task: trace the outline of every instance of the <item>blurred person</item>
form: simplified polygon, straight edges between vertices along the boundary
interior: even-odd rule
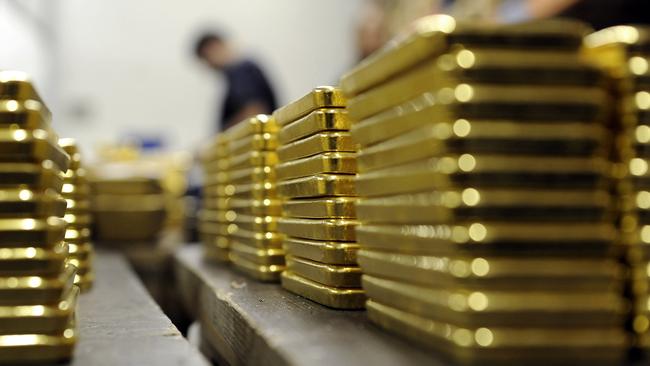
[[[223,130],[244,119],[259,114],[270,114],[277,107],[275,94],[266,76],[255,62],[237,56],[228,42],[219,34],[210,32],[200,36],[195,45],[195,53],[197,57],[212,69],[223,74],[227,83],[227,91],[222,104],[221,115],[217,122],[218,130]]]

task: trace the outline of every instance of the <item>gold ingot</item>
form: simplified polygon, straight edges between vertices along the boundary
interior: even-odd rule
[[[233,191],[232,196],[237,198],[246,199],[260,200],[267,199],[274,199],[277,195],[278,189],[276,184],[271,182],[264,182],[260,183],[244,184],[233,185],[234,190]]]
[[[70,158],[66,152],[60,147],[56,141],[56,137],[50,132],[40,129],[33,130],[17,129],[12,130],[6,129],[0,129],[0,160],[4,162],[21,163],[19,162],[39,164],[47,160],[52,161],[62,172],[68,169]]]
[[[37,190],[42,190],[51,189],[57,192],[61,191],[63,183],[63,178],[60,169],[56,167],[52,161],[47,160],[39,164],[29,163],[0,163],[0,187],[7,187],[14,188],[17,186],[23,188]]]
[[[62,299],[58,303],[45,305],[29,305],[7,306],[0,306],[0,339],[3,335],[20,334],[44,334],[56,335],[64,332],[74,316],[79,290],[77,287],[71,287],[68,294]]]
[[[360,246],[354,242],[327,241],[317,240],[312,240],[288,237],[284,237],[283,246],[286,253],[293,256],[305,258],[310,260],[327,264],[350,265],[357,265],[356,258],[356,253]]]
[[[334,109],[319,109],[315,110],[304,117],[283,127],[278,134],[278,139],[283,145],[322,132],[345,131],[349,130],[351,125],[345,109],[340,108]]]
[[[361,288],[361,270],[358,266],[325,264],[307,259],[293,256],[294,255],[287,255],[286,260],[287,269],[293,273],[301,277],[318,283],[322,285],[339,288]]]
[[[276,133],[264,132],[266,133],[251,135],[232,142],[228,145],[229,156],[244,154],[250,151],[273,151],[277,148],[278,144]]]
[[[337,87],[325,86],[315,88],[304,96],[274,111],[273,116],[278,124],[282,126],[286,125],[308,114],[314,110],[321,108],[335,107],[345,107],[346,101],[341,92]]]
[[[25,72],[13,70],[0,70],[0,100],[19,100],[17,101],[33,100],[42,103],[42,100],[34,87],[30,76]],[[46,114],[46,115],[50,116],[49,109]]]
[[[0,217],[5,217],[42,218],[53,216],[61,217],[66,211],[66,201],[56,191],[49,189],[43,191],[26,188],[0,189]]]
[[[239,229],[230,234],[232,238],[242,244],[252,247],[264,249],[268,249],[275,248],[275,249],[282,248],[282,243],[283,235],[278,232],[257,232]]]
[[[630,341],[622,327],[580,328],[508,328],[489,327],[465,328],[433,318],[422,317],[370,300],[366,304],[369,318],[383,328],[436,350],[462,364],[496,364],[515,361],[519,364],[530,364],[536,362],[560,363],[569,361],[576,364],[602,362],[614,364],[621,364],[625,358]],[[535,331],[535,341],[531,342],[528,335]]]
[[[277,151],[278,155],[280,161],[288,161],[327,152],[356,152],[356,146],[348,132],[321,132],[302,139],[285,144],[279,147]]]
[[[234,264],[235,268],[252,278],[265,282],[277,282],[280,278],[281,273],[285,270],[285,266],[276,264],[268,265],[261,265],[243,258],[238,254],[230,251],[229,255],[230,261]]]
[[[607,172],[611,165],[605,158],[542,157],[530,156],[461,154],[436,157],[357,175],[356,188],[359,196],[381,196],[430,190],[433,186],[437,189],[447,189],[471,187],[511,187],[571,189],[575,188],[590,189],[605,188]]]
[[[26,247],[18,248],[0,248],[0,276],[27,276],[31,275],[38,276],[55,276],[62,272],[64,267],[65,261],[68,256],[68,250],[69,246],[64,242],[60,242],[51,248]]]
[[[331,196],[356,196],[355,180],[353,175],[331,174],[318,174],[307,177],[289,180],[278,183],[278,193],[280,197],[289,198],[301,198]]]
[[[537,22],[528,22],[513,24],[487,25],[483,23],[457,21],[449,15],[434,15],[422,18],[414,24],[414,31],[411,35],[388,47],[383,48],[366,59],[341,78],[341,88],[347,96],[356,95],[387,80],[427,59],[435,57],[448,51],[450,45],[457,44],[496,47],[506,47],[510,48],[514,45],[527,49],[577,50],[582,43],[582,37],[591,30],[583,23],[571,20],[554,19]]]
[[[256,264],[265,266],[276,265],[285,266],[285,253],[283,249],[277,248],[273,248],[263,249],[249,246],[241,243],[236,240],[233,240],[230,246],[231,253],[235,253],[240,257]]]
[[[77,143],[74,139],[70,138],[60,138],[58,141],[59,144],[63,149],[70,157],[70,162],[69,169],[73,171],[80,169],[81,165],[81,154]]]
[[[442,89],[431,88],[419,94],[415,95],[411,99],[361,121],[354,121],[351,130],[354,140],[362,146],[368,146],[395,136],[400,136],[404,133],[419,127],[430,125],[437,121],[448,123],[463,119],[470,121],[477,120],[505,120],[535,123],[546,121],[573,123],[591,123],[605,121],[610,103],[609,98],[602,87],[535,86],[474,84],[461,83]],[[456,127],[462,136],[465,129],[462,122]]]
[[[276,151],[251,151],[241,155],[231,157],[230,162],[229,169],[240,169],[258,167],[270,166],[274,166],[278,163],[278,159]]]
[[[365,248],[374,250],[416,254],[428,254],[442,256],[447,256],[459,253],[470,255],[490,255],[529,256],[533,250],[539,258],[552,256],[609,257],[614,255],[614,244],[617,237],[617,232],[613,224],[609,222],[596,223],[592,222],[527,223],[501,222],[466,222],[449,224],[421,224],[381,225],[361,224],[356,227],[357,241]]]
[[[306,239],[333,241],[355,241],[356,237],[354,228],[358,224],[355,220],[339,219],[304,219],[283,217],[279,219],[278,225],[279,231],[288,236]]]
[[[285,200],[282,204],[282,210],[285,217],[308,218],[356,218],[356,197],[332,197],[330,198],[300,199]]]
[[[313,281],[308,280],[289,271],[282,272],[282,286],[289,291],[320,304],[337,309],[364,309],[365,296],[363,290],[355,288],[337,288],[323,285]]]
[[[364,275],[363,280],[363,288],[370,299],[415,315],[439,320],[465,327],[495,326],[512,327],[619,327],[622,323],[630,305],[616,292],[534,292],[523,289],[508,291],[499,291],[488,289],[466,289],[462,287],[447,288],[438,286],[433,287],[416,285],[401,281]]]
[[[414,284],[450,288],[462,286],[476,290],[487,289],[514,290],[524,288],[528,290],[551,291],[621,291],[624,268],[613,259],[576,259],[509,257],[476,257],[420,255],[372,251],[365,249],[364,243],[360,243],[363,249],[357,253],[357,260],[364,273],[372,276],[389,278]]]
[[[454,190],[437,190],[418,193],[403,194],[385,197],[361,198],[357,201],[356,210],[360,221],[372,223],[441,224],[474,220],[511,220],[515,221],[532,220],[549,222],[562,220],[603,221],[611,217],[613,206],[611,196],[607,190],[553,190],[531,189],[496,189],[466,188]]]
[[[73,320],[61,334],[53,335],[33,334],[0,335],[0,363],[7,364],[38,363],[42,364],[59,363],[72,357],[77,338],[75,328]]]
[[[278,217],[272,216],[256,216],[240,215],[236,215],[233,221],[240,229],[256,232],[274,232],[278,230]]]
[[[60,302],[70,290],[73,285],[74,277],[77,268],[72,265],[67,265],[64,271],[62,271],[55,277],[29,276],[20,276],[0,277],[0,305],[39,305],[54,304]]]
[[[277,166],[276,169],[278,179],[284,180],[309,176],[315,174],[327,173],[338,174],[355,174],[357,170],[356,157],[356,153],[336,152],[328,152],[316,155],[282,163]]]
[[[453,122],[432,123],[374,145],[361,149],[357,155],[357,164],[360,173],[384,168],[432,157],[450,154],[475,153],[480,154],[516,154],[556,156],[589,156],[598,155],[605,157],[606,143],[609,133],[604,126],[593,123],[562,122],[533,123],[524,123],[511,121],[459,119]]]
[[[67,224],[62,218],[52,216],[44,219],[34,219],[30,218],[16,219],[0,219],[0,247],[51,247],[57,244],[64,239],[65,231]]]
[[[254,117],[248,118],[240,122],[233,125],[224,132],[224,138],[228,145],[234,141],[254,134],[273,133],[278,131],[278,126],[273,117],[268,115],[259,114]]]
[[[33,130],[37,129],[46,130],[50,129],[50,113],[46,106],[37,100],[29,99],[20,101],[12,99],[8,100],[2,100],[3,85],[0,81],[0,128]]]

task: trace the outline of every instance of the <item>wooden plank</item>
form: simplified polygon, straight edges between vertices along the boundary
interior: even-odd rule
[[[194,365],[203,366],[209,364],[196,348],[190,345],[152,299],[127,263],[123,256],[114,251],[97,250],[95,261],[96,282],[92,290],[80,297],[78,313],[79,341],[75,350],[75,356],[69,365],[76,366],[155,365],[159,366],[172,365]]]
[[[186,305],[193,308],[200,321],[204,339],[219,354],[218,358],[232,365],[352,365],[366,364],[374,366],[391,365],[444,365],[442,361],[432,354],[376,327],[367,318],[366,311],[340,311],[327,308],[285,291],[278,284],[265,284],[250,280],[224,265],[214,265],[203,261],[201,247],[196,245],[182,247],[176,254],[175,268],[181,288],[191,289],[186,295]]]

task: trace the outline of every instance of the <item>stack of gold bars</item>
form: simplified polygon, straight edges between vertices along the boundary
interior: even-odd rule
[[[206,258],[219,262],[229,262],[229,240],[228,236],[229,222],[225,219],[227,210],[226,203],[227,199],[226,188],[229,184],[227,140],[225,134],[221,133],[214,138],[204,154],[202,163],[204,174],[204,188],[201,207],[198,217],[199,223],[198,227],[200,239],[203,244]],[[236,229],[233,223],[229,230]]]
[[[285,236],[283,240],[286,253],[287,269],[282,276],[282,286],[290,291],[327,306],[345,309],[363,308],[365,299],[361,286],[361,271],[356,262],[357,247],[354,229],[356,224],[354,179],[356,172],[356,150],[349,133],[350,124],[345,107],[345,101],[337,87],[319,87],[300,99],[275,111],[274,116],[281,128],[278,135],[280,163],[276,169],[279,182],[278,190],[284,200],[282,206],[283,216],[280,222],[280,230]]]
[[[497,362],[520,363],[621,362],[629,345],[623,326],[629,304],[621,297],[624,270],[617,260],[616,231],[612,218],[612,200],[608,190],[610,182],[609,143],[605,122],[610,104],[601,71],[582,62],[578,51],[589,28],[573,21],[557,20],[502,26],[463,24],[448,16],[438,15],[421,19],[412,34],[386,46],[342,78],[341,87],[347,99],[352,136],[358,144],[357,217],[358,261],[363,271],[363,287],[369,299],[366,305],[371,319],[383,327],[433,347],[453,360],[472,363]]]
[[[82,167],[80,150],[74,139],[64,138],[59,139],[59,144],[70,157],[70,167],[64,175],[62,194],[67,203],[67,207],[64,218],[68,224],[65,235],[65,241],[68,245],[69,255],[69,262],[78,267],[74,282],[79,286],[82,291],[90,290],[94,281],[94,273],[92,267],[94,252],[91,240],[91,231],[92,217],[90,209],[90,188],[85,169]]]
[[[0,71],[0,364],[12,364],[30,362],[56,362],[71,357],[76,338],[74,321],[79,288],[73,284],[76,268],[67,262],[68,246],[64,241],[66,224],[63,218],[66,208],[66,201],[62,197],[63,173],[67,171],[70,158],[58,144],[58,138],[50,126],[51,114],[41,100],[26,76],[19,72]]]
[[[278,281],[285,267],[284,254],[277,225],[280,214],[280,205],[277,195],[275,168],[278,161],[277,152],[277,125],[271,116],[259,115],[243,121],[227,130],[229,160],[228,169],[230,189],[225,190],[232,195],[226,199],[226,220],[235,225],[229,228],[230,260],[238,269],[252,277],[264,281]]]
[[[648,168],[650,161],[650,75],[650,27],[615,26],[593,33],[585,38],[585,54],[590,61],[608,71],[612,82],[611,92],[619,102],[613,116],[610,128],[616,136],[616,147],[613,157],[620,166],[616,171],[619,181],[617,192],[621,201],[621,211],[620,225],[623,243],[627,246],[627,262],[631,267],[630,295],[634,302],[632,328],[637,335],[637,345],[646,350],[650,348],[650,212],[650,172]]]

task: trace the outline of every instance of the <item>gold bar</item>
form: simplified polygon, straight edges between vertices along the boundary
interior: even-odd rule
[[[54,304],[60,302],[70,290],[73,286],[74,276],[76,272],[76,268],[71,265],[67,265],[64,271],[60,272],[58,277],[23,276],[19,277],[0,277],[0,305],[39,305]]]
[[[356,197],[331,197],[333,198],[299,199],[285,200],[282,204],[282,210],[285,217],[308,218],[356,218],[356,210],[355,205],[356,201]]]
[[[282,234],[278,232],[256,232],[242,229],[238,229],[230,234],[234,240],[237,240],[238,242],[248,246],[264,249],[276,248],[282,248]]]
[[[241,198],[245,198],[257,200],[261,200],[269,198],[273,198],[277,196],[278,189],[276,184],[269,182],[263,182],[265,183],[241,184],[233,185],[234,189],[232,195]]]
[[[355,174],[357,170],[356,165],[356,153],[336,152],[328,152],[279,164],[276,168],[278,179],[283,180],[308,176],[315,174],[325,173],[346,174]]]
[[[337,219],[308,219],[286,218],[280,218],[278,224],[279,231],[286,235],[306,239],[333,241],[355,241],[356,237],[354,228],[357,224],[355,220]]]
[[[350,134],[346,132],[322,132],[299,140],[282,145],[277,150],[279,161],[288,161],[327,152],[356,152],[356,146],[352,139]]]
[[[581,22],[563,19],[556,19],[515,24],[497,25],[478,24],[470,22],[459,22],[447,15],[435,15],[419,19],[415,24],[413,33],[406,37],[390,43],[366,59],[341,78],[341,88],[347,96],[356,95],[389,79],[405,70],[413,67],[425,60],[445,53],[451,45],[458,43],[466,45],[487,46],[505,48],[548,49],[561,50],[577,50],[582,43],[582,39],[590,30],[588,26]]]
[[[60,193],[63,183],[63,178],[61,172],[51,161],[47,160],[39,164],[29,163],[4,163],[0,162],[0,186],[7,187],[14,187],[17,185],[23,186],[30,189],[37,190],[52,189]]]
[[[475,220],[488,220],[521,221],[526,220],[545,221],[613,221],[613,204],[611,194],[606,190],[545,190],[533,189],[529,190],[517,189],[513,190],[472,188],[461,190],[435,190],[426,192],[373,198],[359,198],[356,207],[359,220],[364,222],[381,223],[399,223],[410,224],[423,223],[427,224],[461,222]]]
[[[4,335],[13,334],[49,334],[54,335],[63,333],[74,316],[79,290],[77,287],[72,287],[67,295],[60,302],[50,305],[29,305],[7,306],[0,306],[0,334]]]
[[[42,103],[42,100],[34,87],[31,79],[27,73],[21,71],[9,70],[0,70],[0,100],[8,99],[21,101],[28,100],[33,100]],[[50,115],[49,110],[48,110],[46,115]]]
[[[44,104],[35,100],[25,100],[21,101],[13,100],[0,100],[0,127],[4,128],[32,130],[38,129],[45,130],[50,130],[50,113],[47,109]],[[0,94],[2,94],[2,84],[0,81]]]
[[[65,242],[69,244],[84,244],[90,240],[90,232],[89,228],[66,228],[65,235]]]
[[[361,269],[357,266],[335,265],[316,262],[308,259],[287,255],[286,260],[287,269],[293,273],[299,276],[326,286],[341,288],[361,288]]]
[[[16,189],[18,188],[2,189],[0,195],[0,217],[29,218],[46,218],[52,216],[62,217],[66,211],[66,201],[59,194],[52,190],[43,191],[26,188]]]
[[[398,136],[415,128],[432,124],[432,121],[451,122],[461,119],[498,120],[508,120],[520,122],[542,122],[546,121],[599,123],[605,120],[610,102],[604,88],[529,86],[517,86],[478,84],[460,84],[453,88],[435,89],[431,88],[407,101],[361,121],[355,121],[351,128],[353,139],[362,146],[368,146],[391,137]]]
[[[76,340],[76,333],[74,324],[70,323],[68,328],[58,335],[49,335],[35,334],[25,338],[25,335],[0,335],[0,363],[9,364],[40,363],[39,364],[59,363],[72,357]]]
[[[34,219],[30,218],[16,219],[0,219],[0,246],[9,247],[51,247],[64,239],[65,232],[67,224],[62,218],[56,217],[50,217],[46,219]]]
[[[497,187],[558,188],[566,189],[573,188],[605,188],[607,176],[611,168],[609,162],[602,158],[542,157],[531,156],[462,154],[437,157],[357,175],[356,190],[362,196],[379,196],[431,190],[434,186],[437,189],[446,189],[476,186]]]
[[[227,129],[224,133],[225,141],[231,142],[250,135],[277,132],[279,128],[277,123],[271,116],[260,114],[258,115],[244,120]]]
[[[234,170],[227,173],[229,177],[230,182],[234,184],[237,183],[256,183],[268,181],[276,181],[276,172],[274,168],[269,166],[265,166],[261,167],[257,166],[258,167],[239,169],[241,170]]]
[[[452,123],[432,123],[360,150],[357,156],[358,169],[360,173],[379,169],[435,156],[458,153],[501,154],[531,154],[551,156],[599,156],[606,157],[607,147],[607,139],[610,133],[604,126],[599,124],[550,122],[544,123],[524,123],[516,121],[478,120],[459,119]]]
[[[271,151],[277,149],[278,143],[276,133],[268,133],[256,134],[239,139],[230,143],[228,147],[229,155],[237,155],[246,153],[250,151]]]
[[[285,266],[285,253],[283,249],[279,248],[269,248],[265,249],[253,247],[240,243],[236,240],[233,240],[230,246],[231,253],[235,253],[241,258],[256,264],[265,266],[276,265]]]
[[[558,255],[571,255],[592,257],[596,254],[601,257],[610,252],[617,237],[617,231],[612,223],[576,222],[550,223],[502,223],[475,222],[471,223],[440,224],[375,225],[362,224],[356,227],[357,243],[368,249],[417,254],[427,254],[443,256],[458,253],[473,255],[501,254],[511,256],[528,255],[532,252],[541,257],[548,252]]]
[[[618,293],[588,292],[573,293],[553,292],[533,292],[522,289],[511,291],[482,290],[478,292],[460,287],[452,288],[421,286],[393,280],[363,275],[363,288],[370,299],[415,315],[433,319],[437,319],[464,327],[500,326],[507,327],[543,328],[554,327],[566,328],[577,327],[619,327],[623,322],[629,305]]]
[[[304,116],[316,109],[332,107],[345,107],[346,100],[338,88],[329,86],[321,86],[314,89],[306,95],[276,110],[273,114],[273,116],[279,125],[283,126]]]
[[[112,179],[92,180],[92,190],[98,194],[125,195],[137,195],[161,193],[162,189],[160,183],[157,179],[143,178],[131,178],[127,179]]]
[[[24,248],[1,248],[2,254],[0,258],[0,276],[55,276],[63,271],[68,252],[69,245],[64,242],[60,242],[50,249],[36,248],[32,247]]]
[[[13,130],[5,129],[0,129],[0,161],[9,162],[41,163],[46,160],[51,160],[62,172],[68,169],[70,158],[66,152],[58,145],[54,136],[44,130],[29,130],[17,129]]]
[[[278,230],[278,222],[279,218],[274,216],[250,216],[241,214],[237,214],[233,221],[240,229],[256,232],[274,232]]]
[[[239,169],[257,167],[269,166],[273,166],[277,164],[278,160],[277,153],[273,151],[251,151],[247,153],[237,156],[231,157],[229,169]]]
[[[245,259],[236,253],[230,251],[230,259],[238,270],[249,276],[260,281],[269,282],[277,282],[280,278],[281,274],[286,268],[282,265],[260,265]]]
[[[285,237],[283,241],[283,246],[287,254],[308,259],[319,262],[328,264],[351,265],[357,265],[356,258],[356,253],[359,248],[358,244],[354,242],[326,241],[301,239],[289,237]]]
[[[639,55],[648,54],[648,50],[650,43],[650,31],[644,26],[621,25],[609,27],[587,35],[584,39],[584,46],[582,50],[588,60],[593,63],[608,70],[616,79],[630,76],[630,71],[635,71],[627,68],[634,65],[628,65],[628,58],[632,55]]]
[[[349,130],[351,126],[350,120],[348,119],[346,110],[341,107],[336,109],[318,109],[290,124],[283,127],[278,134],[278,139],[281,144],[286,144],[320,132],[343,131]]]
[[[382,252],[360,249],[357,254],[357,260],[364,273],[373,276],[391,278],[408,283],[449,288],[461,286],[477,290],[515,290],[523,288],[532,291],[620,291],[625,269],[614,259],[539,258],[521,257],[516,258],[498,257],[453,257]]]
[[[339,309],[364,309],[365,297],[363,290],[354,288],[336,288],[322,285],[299,276],[289,271],[282,272],[282,286],[289,291],[313,301],[332,308]]]
[[[369,300],[366,305],[369,318],[383,328],[403,336],[408,339],[432,348],[462,364],[501,364],[513,362],[520,364],[529,364],[538,363],[555,364],[569,361],[573,364],[623,364],[630,341],[622,327],[586,328],[569,329],[563,328],[535,328],[535,342],[530,341],[531,328],[462,328],[455,325],[415,315]]]
[[[355,180],[353,175],[322,174],[318,174],[307,177],[294,179],[278,183],[278,192],[279,196],[287,198],[313,197],[332,196],[356,196]]]

